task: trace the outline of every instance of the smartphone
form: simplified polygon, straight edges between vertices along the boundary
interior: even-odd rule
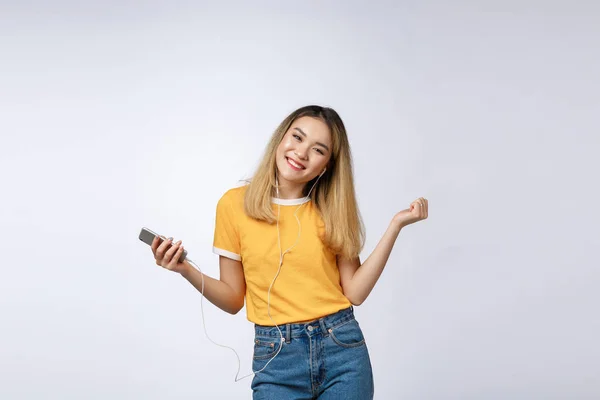
[[[157,234],[149,229],[144,227],[145,228],[142,228],[139,235],[139,239],[143,242],[149,245],[152,245],[152,243],[155,237],[159,236],[159,246],[165,239],[165,238]],[[180,257],[179,262],[183,262],[186,258],[187,254],[187,250],[184,249],[184,250]]]

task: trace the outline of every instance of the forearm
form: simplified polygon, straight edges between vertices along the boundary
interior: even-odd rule
[[[364,262],[356,271],[352,279],[349,292],[354,304],[359,305],[363,303],[371,292],[382,273],[385,267],[397,238],[402,228],[402,226],[394,222],[392,222],[369,257]]]
[[[202,292],[202,279],[204,279],[204,290],[203,294],[206,299],[219,308],[231,314],[235,314],[244,306],[244,297],[240,297],[228,284],[202,273],[194,267],[186,260],[185,262],[186,266],[185,270],[181,274],[184,278],[192,284],[198,291]]]

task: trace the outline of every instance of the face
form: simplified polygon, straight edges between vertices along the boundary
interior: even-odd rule
[[[304,184],[310,181],[319,175],[326,167],[331,157],[332,143],[331,134],[329,128],[322,120],[311,117],[302,117],[294,121],[290,127],[279,145],[276,152],[276,162],[280,183],[297,184]]]

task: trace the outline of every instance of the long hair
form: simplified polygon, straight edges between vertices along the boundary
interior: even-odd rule
[[[270,223],[275,223],[276,217],[272,204],[272,199],[276,182],[276,150],[288,130],[296,119],[307,116],[319,119],[328,126],[332,137],[332,154],[324,173],[311,193],[311,199],[321,215],[325,228],[324,234],[321,240],[336,254],[349,259],[358,257],[364,245],[365,229],[358,207],[354,185],[352,155],[344,124],[337,112],[333,109],[314,105],[310,105],[298,109],[285,118],[276,129],[267,145],[261,161],[248,185],[245,196],[244,205],[246,214],[252,218]],[[315,178],[305,185],[304,194],[306,196],[317,178]]]

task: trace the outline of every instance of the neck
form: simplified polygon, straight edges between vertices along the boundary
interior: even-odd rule
[[[278,198],[283,199],[296,199],[304,197],[303,192],[304,184],[296,185],[292,185],[285,183],[280,183],[279,187],[279,191]]]

